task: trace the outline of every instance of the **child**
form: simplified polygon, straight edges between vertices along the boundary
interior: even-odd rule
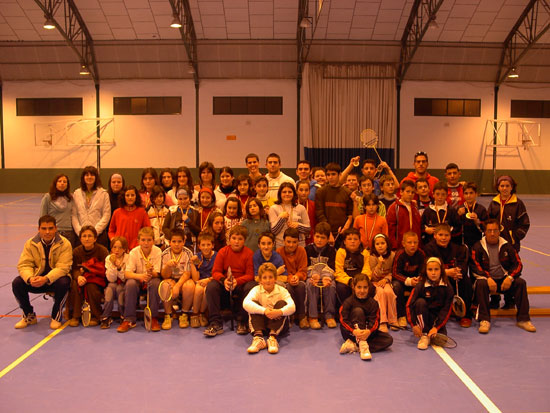
[[[258,239],[258,248],[254,253],[253,258],[254,274],[258,275],[259,266],[267,262],[272,263],[277,269],[277,280],[283,287],[287,280],[287,275],[283,259],[278,252],[274,251],[275,236],[270,232],[263,232]]]
[[[125,182],[123,176],[118,173],[114,173],[109,177],[108,193],[110,202],[111,210],[111,217],[116,209],[120,207],[119,200],[120,193],[125,186]]]
[[[267,215],[260,200],[252,197],[247,200],[245,207],[246,217],[241,223],[248,231],[248,235],[245,244],[248,247],[254,252],[258,249],[258,244],[260,235],[265,232],[271,230]]]
[[[400,244],[401,245],[404,233],[410,231],[417,233],[419,238],[421,237],[421,219],[417,208],[416,203],[413,199],[414,195],[414,182],[410,180],[404,180],[401,184],[401,198],[393,203],[389,208],[386,217],[388,225],[388,233],[391,243],[392,250],[396,250]]]
[[[166,248],[165,240],[165,236],[163,232],[163,226],[165,219],[169,212],[168,208],[165,204],[165,194],[164,189],[160,186],[154,186],[151,193],[152,204],[146,209],[151,225],[154,231],[155,237],[154,241],[156,246],[162,249]]]
[[[310,327],[305,313],[305,304],[306,294],[305,283],[307,276],[307,256],[304,248],[299,245],[299,231],[295,228],[288,228],[283,235],[284,245],[276,250],[283,259],[288,276],[285,286],[290,293],[296,305],[296,315],[300,329],[306,329]]]
[[[456,291],[465,302],[466,314],[459,321],[460,326],[466,328],[470,327],[472,322],[472,317],[471,306],[473,291],[471,280],[468,274],[468,254],[467,247],[450,242],[451,238],[451,231],[448,224],[438,224],[435,229],[434,238],[430,243],[425,246],[424,251],[427,257],[438,257],[444,266],[446,275],[450,278],[452,288]]]
[[[359,189],[359,175],[355,172],[350,172],[347,176],[345,183],[345,185],[351,193],[353,193]]]
[[[177,229],[183,229],[185,236],[185,247],[193,251],[195,248],[195,241],[196,237],[200,231],[200,215],[191,205],[191,198],[186,188],[180,188],[177,192],[177,206],[171,206],[164,222],[163,229],[166,239],[171,239],[171,232]]]
[[[311,170],[311,176],[312,180],[310,182],[310,192],[309,199],[313,201],[315,200],[316,191],[320,188],[325,185],[326,181],[325,169],[322,167],[313,167]]]
[[[198,211],[200,215],[200,227],[201,231],[205,229],[210,215],[212,212],[217,211],[222,212],[216,206],[216,199],[213,192],[210,188],[203,188],[199,190],[198,201]]]
[[[101,317],[101,300],[103,296],[103,289],[106,285],[105,274],[105,259],[108,254],[108,250],[97,242],[97,232],[94,226],[86,225],[81,228],[79,236],[81,244],[73,250],[73,259],[72,280],[69,301],[72,305],[72,317],[69,321],[69,326],[74,327],[78,326],[81,315],[82,302],[85,300],[89,303],[92,315],[89,326],[97,326]]]
[[[530,226],[530,222],[525,205],[522,200],[517,197],[516,192],[517,185],[515,181],[512,177],[504,175],[497,178],[496,187],[498,194],[491,202],[488,208],[488,217],[499,219],[501,232],[500,236],[509,242],[519,254],[520,248],[520,242],[526,235]]]
[[[159,184],[158,174],[154,168],[149,167],[142,170],[141,181],[141,188],[139,192],[142,202],[143,207],[145,208],[149,207],[152,203],[151,194],[154,186]]]
[[[420,178],[415,182],[416,197],[418,201],[417,203],[420,215],[422,216],[426,209],[433,203],[433,199],[430,195],[430,189],[428,181],[424,178]]]
[[[267,178],[264,176],[260,176],[262,177],[257,178],[254,184],[254,188],[256,193],[256,197],[261,201],[264,208],[267,214],[270,207],[275,203],[276,199],[270,198],[268,194],[268,190],[269,186]]]
[[[204,230],[209,232],[213,235],[214,239],[214,250],[218,251],[227,245],[225,232],[224,225],[224,217],[222,213],[218,211],[214,211],[210,215]]]
[[[384,332],[388,332],[388,323],[393,329],[397,330],[397,321],[396,296],[392,287],[392,270],[395,253],[389,248],[389,238],[384,234],[379,233],[373,237],[369,263],[372,273],[372,282],[376,289],[375,300],[379,303],[380,311],[380,330]]]
[[[481,240],[483,233],[482,226],[488,218],[487,209],[482,205],[477,203],[477,185],[473,182],[468,182],[464,187],[463,193],[464,197],[464,203],[457,211],[461,221],[464,244],[468,246],[470,250],[477,241]]]
[[[358,274],[353,280],[351,286],[353,289],[353,294],[344,301],[340,309],[340,327],[342,336],[345,341],[340,348],[340,354],[351,353],[357,351],[357,347],[356,343],[358,343],[360,356],[361,360],[372,360],[371,352],[377,352],[389,347],[393,342],[392,337],[387,333],[378,330],[379,320],[379,308],[378,304],[374,298],[375,290],[367,274]]]
[[[199,184],[195,186],[195,190],[199,192],[201,189],[206,188],[210,189],[213,192],[216,187],[215,176],[215,167],[211,162],[205,161],[200,164],[198,169],[199,175]]]
[[[215,188],[214,193],[216,200],[216,205],[222,211],[227,201],[231,195],[237,196],[237,192],[236,187],[234,180],[234,173],[232,169],[228,166],[223,166],[219,172],[220,182],[219,186]]]
[[[237,196],[241,203],[242,208],[244,211],[247,202],[249,198],[253,196],[253,190],[251,178],[248,175],[242,174],[235,179],[235,183],[237,190]]]
[[[177,192],[181,187],[187,190],[189,194],[193,204],[197,201],[196,197],[198,192],[194,192],[193,180],[189,168],[184,166],[180,166],[176,172],[176,185],[166,194],[172,199],[172,205],[177,205]]]
[[[172,306],[175,300],[181,295],[181,303],[182,313],[179,317],[179,328],[185,328],[189,327],[189,319],[187,314],[190,310],[193,301],[195,285],[199,278],[199,274],[194,265],[191,264],[192,253],[189,249],[185,247],[185,235],[182,229],[174,229],[170,235],[170,247],[163,252],[161,259],[161,274],[163,281],[162,287],[172,289],[172,296],[170,300],[163,302],[165,313],[164,320],[161,326],[162,330],[168,330],[172,328]]]
[[[174,174],[171,168],[163,168],[160,172],[159,176],[160,182],[160,184],[162,188],[166,194],[171,190],[174,188]]]
[[[352,228],[342,233],[343,241],[343,248],[339,248],[336,253],[335,264],[335,268],[336,288],[339,301],[342,303],[352,294],[352,289],[351,285],[353,277],[360,273],[367,274],[370,279],[371,273],[369,265],[369,252],[361,246],[360,235],[358,229]]]
[[[307,272],[306,292],[308,313],[308,322],[311,329],[316,330],[323,328],[318,319],[319,314],[318,307],[319,299],[322,299],[321,306],[328,329],[337,327],[334,317],[336,310],[336,286],[334,276],[334,271],[326,263],[318,263],[308,267]]]
[[[309,244],[313,241],[314,228],[317,223],[315,212],[315,204],[313,200],[309,199],[310,191],[310,185],[309,181],[297,181],[296,184],[296,190],[298,197],[298,203],[303,206],[304,206],[308,215],[311,229],[308,237],[307,235],[305,242],[307,246]]]
[[[199,252],[192,257],[192,262],[199,272],[199,279],[195,286],[193,302],[193,312],[190,318],[190,324],[192,328],[204,327],[208,326],[208,320],[205,314],[207,309],[207,304],[205,292],[208,284],[212,279],[212,271],[217,252],[213,250],[214,244],[214,236],[209,232],[201,232],[198,237],[198,246]]]
[[[246,322],[247,315],[242,306],[242,301],[255,284],[253,280],[253,268],[252,251],[244,245],[247,234],[246,228],[240,225],[231,228],[228,246],[222,248],[217,254],[212,273],[212,280],[207,284],[206,293],[209,317],[209,326],[203,333],[208,337],[214,337],[223,333],[223,320],[220,312],[222,301],[231,303],[230,293],[233,299],[233,307],[231,311],[235,314],[237,321],[237,334],[243,335],[248,333],[248,328]]]
[[[453,290],[449,283],[442,264],[439,258],[435,257],[429,257],[426,262],[425,269],[422,274],[418,283],[412,292],[407,303],[407,313],[409,322],[412,327],[414,335],[419,338],[417,348],[421,350],[426,350],[430,343],[430,339],[440,331],[446,335],[446,324],[450,316],[451,310],[451,306],[454,294]]]
[[[353,217],[356,218],[357,216],[365,213],[364,198],[367,195],[374,194],[373,190],[374,188],[373,179],[363,176],[359,179],[360,191],[357,191],[351,195],[354,202]],[[378,213],[381,217],[385,217],[386,213],[386,206],[380,200],[378,203]]]
[[[111,317],[115,299],[117,299],[119,312],[121,316],[124,314],[124,286],[125,278],[124,274],[128,260],[128,245],[127,240],[123,237],[114,237],[111,241],[111,254],[105,260],[107,285],[104,291],[104,305],[103,312],[101,316],[101,323],[100,327],[107,330],[113,322]]]
[[[160,282],[161,258],[162,252],[158,247],[154,246],[154,233],[151,227],[145,227],[139,230],[138,237],[139,245],[130,251],[125,273],[126,282],[124,292],[125,297],[124,320],[116,330],[120,333],[125,333],[136,326],[136,306],[138,302],[139,292],[146,288],[149,295],[149,306],[151,310],[152,317],[151,324],[151,331],[157,332],[160,331],[160,325],[158,321],[158,311],[160,300],[158,289]]]
[[[241,203],[236,196],[230,196],[226,201],[223,207],[224,219],[224,224],[226,239],[228,241],[231,228],[240,224],[243,220],[243,215]]]
[[[328,265],[330,269],[335,270],[335,262],[336,250],[329,243],[330,229],[330,225],[325,222],[316,224],[314,232],[313,243],[306,246],[307,263],[308,267],[319,263],[323,263]]]
[[[379,198],[380,200],[385,206],[386,211],[388,211],[391,204],[393,204],[397,199],[395,192],[396,185],[394,179],[387,175],[385,175],[380,178],[380,185],[382,194]]]
[[[422,241],[423,245],[427,245],[433,238],[433,234],[437,225],[444,223],[448,224],[451,227],[453,243],[461,244],[462,238],[461,227],[458,214],[455,208],[449,205],[446,201],[448,192],[446,184],[442,182],[437,182],[434,186],[433,190],[434,204],[425,210],[421,217],[422,237]]]
[[[414,232],[410,231],[403,234],[402,248],[396,252],[393,265],[392,274],[392,286],[396,297],[398,325],[401,329],[407,326],[404,291],[411,291],[418,283],[425,258],[425,255],[419,247],[419,240],[418,235]]]
[[[142,200],[138,193],[137,187],[130,185],[122,190],[119,200],[121,207],[114,211],[108,233],[110,239],[116,236],[123,236],[127,239],[130,249],[135,248],[138,244],[138,233],[141,228],[150,227],[150,221],[146,211],[142,206]]]
[[[288,291],[276,283],[277,271],[274,265],[270,263],[263,263],[259,269],[259,281],[260,285],[252,288],[246,297],[243,302],[243,307],[249,314],[249,324],[253,337],[252,345],[246,350],[250,354],[257,353],[261,350],[267,347],[270,354],[276,354],[279,350],[277,337],[288,331],[289,326],[288,317],[294,313],[295,309],[295,305]],[[269,336],[266,344],[263,336],[268,330]]]
[[[354,223],[353,227],[359,230],[363,247],[370,250],[372,244],[373,236],[376,234],[388,234],[388,228],[386,218],[378,215],[378,209],[380,204],[377,196],[372,193],[363,197],[363,203],[365,207],[365,213],[356,217]]]
[[[463,193],[463,185],[459,182],[461,175],[460,169],[457,164],[453,163],[449,163],[445,169],[445,177],[447,184],[448,191],[447,202],[448,204],[456,209],[464,203],[465,199]]]

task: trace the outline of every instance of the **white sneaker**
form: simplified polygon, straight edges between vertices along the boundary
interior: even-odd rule
[[[279,349],[278,342],[275,336],[269,336],[267,342],[268,351],[270,354],[274,354],[278,353]]]
[[[430,341],[429,337],[425,334],[423,334],[420,338],[418,342],[417,348],[421,350],[425,350],[429,347]]]
[[[50,329],[57,330],[55,329],[59,329],[62,325],[62,323],[56,320],[52,319],[51,320],[50,325]]]
[[[371,360],[372,356],[370,352],[369,346],[366,340],[363,340],[359,342],[360,359],[365,360]]]
[[[479,333],[483,334],[487,334],[490,330],[491,326],[491,323],[490,322],[486,320],[481,320],[480,323],[478,330]]]
[[[347,339],[342,345],[340,349],[340,354],[344,354],[356,352],[358,351],[358,348],[356,343],[350,339]]]
[[[25,328],[29,325],[32,325],[37,324],[36,314],[35,313],[31,313],[27,315],[23,315],[21,320],[20,320],[14,325],[15,329],[21,329]]]
[[[252,343],[248,348],[247,351],[250,354],[258,353],[261,350],[266,348],[266,343],[263,337],[259,336],[254,336]]]
[[[160,327],[164,330],[170,330],[172,327],[172,316],[169,314],[165,314],[163,322]]]

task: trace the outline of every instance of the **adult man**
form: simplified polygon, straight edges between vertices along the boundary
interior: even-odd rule
[[[67,297],[71,282],[69,272],[72,265],[72,247],[69,241],[57,233],[56,221],[53,216],[45,215],[40,218],[38,223],[39,229],[38,234],[26,242],[22,252],[17,266],[19,274],[12,282],[12,291],[23,312],[23,318],[15,324],[15,329],[21,329],[38,322],[29,299],[29,293],[41,293],[54,292],[54,302],[51,315],[50,328],[57,329],[61,327],[61,319],[63,307]]]
[[[311,163],[309,161],[305,160],[300,160],[297,165],[296,170],[296,174],[298,178],[298,180],[310,182]]]
[[[284,182],[289,182],[295,185],[295,182],[292,178],[280,171],[281,164],[281,160],[279,155],[275,153],[272,153],[267,156],[266,165],[268,172],[266,176],[268,183],[268,194],[269,198],[277,199],[278,190],[280,185]]]
[[[421,178],[425,178],[428,182],[430,189],[430,196],[432,195],[434,186],[439,180],[439,179],[429,174],[427,171],[429,165],[428,160],[428,156],[426,152],[420,151],[414,155],[414,164],[415,171],[413,172],[411,171],[401,182],[405,180],[411,180],[416,183],[417,179]]]
[[[254,184],[257,178],[264,176],[260,173],[259,166],[259,159],[258,155],[254,153],[249,153],[245,158],[245,160],[246,166],[249,172],[249,176]]]
[[[490,326],[489,294],[510,292],[514,297],[517,308],[517,326],[529,332],[536,332],[536,328],[530,320],[529,311],[529,304],[525,279],[521,278],[522,263],[513,246],[500,236],[500,222],[494,218],[486,221],[484,237],[473,246],[471,255],[470,270],[476,279],[475,286],[475,297],[478,304],[479,333],[485,334],[489,332]]]

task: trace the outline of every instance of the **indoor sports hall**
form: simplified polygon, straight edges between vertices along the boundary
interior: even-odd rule
[[[421,412],[550,412],[550,349],[550,237],[550,167],[550,3],[546,0],[0,0],[0,399],[2,412],[157,412],[171,410],[190,412],[312,411]],[[394,340],[389,349],[373,353],[371,361],[362,361],[357,353],[341,355],[342,336],[337,329],[301,330],[294,324],[288,336],[279,338],[280,354],[246,354],[252,335],[237,335],[226,316],[223,335],[207,339],[201,327],[147,332],[139,310],[136,328],[124,334],[117,333],[118,320],[109,328],[70,326],[64,316],[59,329],[50,329],[52,297],[42,294],[29,295],[39,323],[15,330],[22,313],[11,289],[24,243],[37,234],[41,203],[56,174],[66,173],[72,192],[79,187],[84,167],[95,166],[105,188],[112,173],[123,175],[126,185],[141,186],[143,168],[189,168],[195,184],[199,183],[199,164],[209,161],[219,170],[228,165],[237,175],[248,174],[245,156],[257,153],[261,173],[266,174],[268,154],[279,154],[281,171],[295,179],[300,159],[315,167],[334,162],[361,175],[360,164],[368,158],[387,163],[399,182],[415,169],[416,155],[426,156],[429,174],[445,181],[447,164],[458,164],[461,181],[477,184],[479,204],[487,207],[496,194],[497,176],[512,176],[517,184],[517,196],[526,206],[531,225],[519,251],[536,334],[516,327],[515,309],[493,309],[490,334],[478,334],[478,321],[465,329],[451,316],[446,333],[457,345],[451,349],[433,345],[421,352],[410,329],[389,332]]]

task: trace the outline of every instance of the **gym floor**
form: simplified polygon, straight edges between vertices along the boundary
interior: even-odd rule
[[[238,336],[226,326],[225,333],[212,339],[204,338],[201,329],[178,329],[176,321],[172,330],[149,334],[139,321],[138,327],[125,334],[116,333],[116,323],[108,330],[65,327],[53,333],[48,326],[52,301],[37,295],[30,297],[39,317],[39,324],[19,331],[13,328],[21,314],[11,290],[11,283],[16,274],[16,264],[25,241],[36,233],[39,205],[42,194],[1,194],[0,199],[0,342],[0,398],[4,412],[52,412],[67,411],[94,412],[153,412],[165,410],[246,412],[251,411],[340,411],[349,409],[363,411],[550,412],[550,348],[550,317],[533,317],[538,332],[532,334],[515,327],[515,318],[495,318],[489,335],[477,334],[477,322],[471,329],[461,329],[454,320],[448,323],[448,333],[459,345],[453,349],[431,348],[423,352],[416,349],[416,341],[410,331],[392,332],[394,343],[388,351],[374,354],[371,362],[360,361],[358,354],[340,355],[338,351],[342,341],[339,330],[301,331],[293,326],[290,336],[281,340],[280,354],[271,355],[264,351],[252,356],[245,352],[251,340],[250,336]],[[529,286],[550,285],[550,249],[548,240],[550,196],[520,196],[526,203],[532,225],[521,251],[524,268],[523,274]],[[531,308],[550,308],[550,295],[531,295]],[[481,200],[486,205],[489,197]]]

